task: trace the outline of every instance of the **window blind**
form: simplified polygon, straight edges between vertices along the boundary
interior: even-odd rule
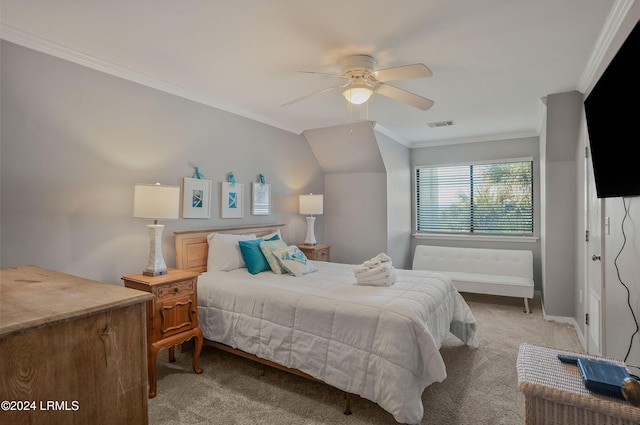
[[[418,232],[463,233],[504,234],[522,234],[531,235],[533,231],[533,161],[519,161],[485,164],[463,165],[436,167],[416,167],[416,226]]]

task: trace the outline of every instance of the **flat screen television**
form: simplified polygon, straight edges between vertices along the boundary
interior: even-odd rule
[[[584,102],[597,194],[598,198],[615,197],[640,196],[640,68],[637,63],[640,59],[640,23],[637,23]]]

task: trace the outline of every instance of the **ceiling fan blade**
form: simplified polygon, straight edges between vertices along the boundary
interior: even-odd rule
[[[430,69],[423,64],[417,64],[402,66],[375,71],[370,74],[378,81],[384,82],[387,81],[408,79],[430,77],[433,75]]]
[[[344,87],[340,85],[336,85],[338,86],[333,86],[308,94],[283,104],[280,106],[283,107],[288,106],[294,103],[296,103],[309,97],[317,95],[337,89]]]
[[[426,111],[434,105],[434,101],[396,87],[386,84],[380,84],[375,91],[380,94],[402,102],[422,110]]]
[[[348,78],[339,74],[331,73],[327,73],[312,71],[299,71],[297,72],[303,73],[319,75],[333,77],[341,78],[343,79]]]

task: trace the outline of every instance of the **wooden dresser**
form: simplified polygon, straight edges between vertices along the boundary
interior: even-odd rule
[[[203,336],[198,324],[197,299],[197,284],[198,272],[185,270],[169,269],[168,274],[156,276],[147,276],[142,274],[132,275],[122,277],[126,287],[140,290],[153,294],[153,299],[148,301],[146,310],[147,324],[147,337],[149,398],[155,397],[157,387],[156,364],[159,349],[169,348],[169,361],[175,361],[174,350],[176,345],[196,338],[195,350],[192,359],[192,366],[195,373],[199,374],[204,371],[197,365],[203,342]]]
[[[33,266],[0,269],[0,401],[4,401],[0,415],[0,422],[10,424],[148,424],[145,304],[152,295],[115,285],[98,282]]]

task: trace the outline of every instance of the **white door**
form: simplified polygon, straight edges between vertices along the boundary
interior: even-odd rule
[[[586,253],[587,275],[585,293],[585,311],[588,316],[588,323],[586,327],[587,353],[597,355],[603,355],[602,338],[602,330],[604,326],[604,315],[603,308],[604,302],[603,269],[604,249],[603,238],[603,211],[604,205],[602,200],[597,198],[593,168],[590,152],[587,148],[585,171],[586,169],[586,212],[588,237]]]

